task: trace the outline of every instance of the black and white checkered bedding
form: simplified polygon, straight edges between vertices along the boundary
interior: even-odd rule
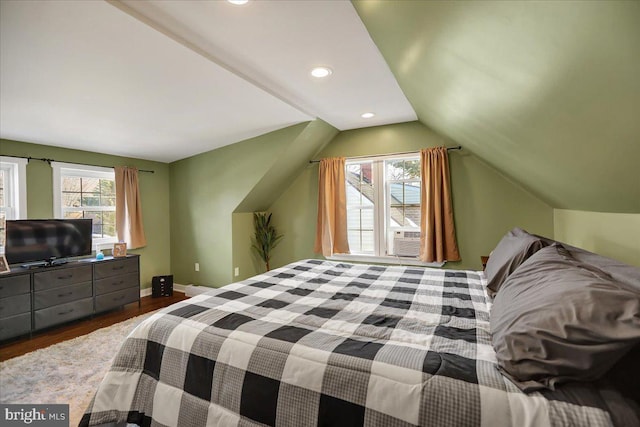
[[[135,329],[122,346],[80,425],[115,423],[166,426],[247,426],[268,425],[291,426],[546,426],[550,425],[611,426],[611,418],[600,398],[587,405],[575,401],[573,394],[524,394],[498,372],[490,341],[489,310],[482,273],[409,267],[357,265],[306,259],[253,278],[202,294],[159,311]]]

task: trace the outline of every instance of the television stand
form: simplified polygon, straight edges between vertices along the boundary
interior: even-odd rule
[[[65,259],[54,259],[52,264],[45,262],[26,264],[24,270],[15,269],[0,276],[0,341],[41,330],[95,314],[112,310],[133,302],[140,302],[140,279],[139,256],[132,254],[121,258],[108,258],[99,261],[92,259],[83,262]],[[60,265],[61,261],[68,261],[64,264]]]

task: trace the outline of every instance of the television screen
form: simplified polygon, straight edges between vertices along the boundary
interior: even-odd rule
[[[91,254],[92,248],[92,219],[70,219],[58,220],[6,220],[5,256],[9,264],[25,263],[45,261],[50,262],[54,260]]]

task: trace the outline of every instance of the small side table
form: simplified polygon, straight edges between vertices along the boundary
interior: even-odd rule
[[[486,269],[486,265],[488,261],[489,257],[490,256],[481,256],[481,260],[483,269],[484,270]]]

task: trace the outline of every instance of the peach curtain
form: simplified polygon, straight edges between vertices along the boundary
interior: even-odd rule
[[[421,151],[421,243],[420,260],[427,262],[459,261],[460,257],[456,240],[450,189],[449,175],[448,154],[445,147],[436,147],[422,150]]]
[[[314,251],[328,257],[336,253],[349,253],[347,237],[346,194],[345,169],[345,157],[338,158],[328,158],[320,160],[319,175],[318,208],[316,238]]]
[[[115,167],[116,201],[116,228],[119,241],[126,242],[129,248],[133,249],[146,246],[146,241],[143,224],[138,179],[138,171],[136,168],[122,167]]]

